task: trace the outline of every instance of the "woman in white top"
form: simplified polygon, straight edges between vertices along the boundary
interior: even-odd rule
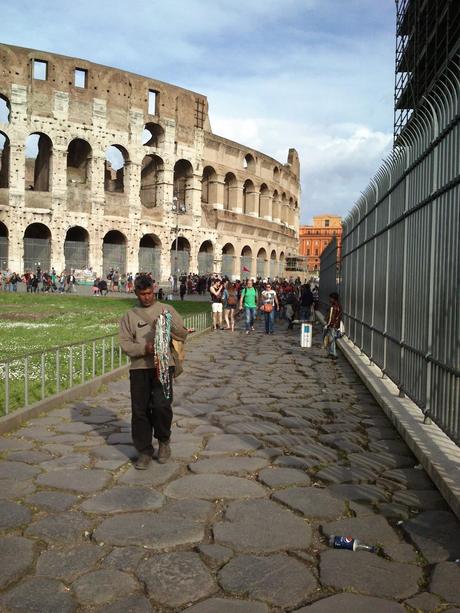
[[[267,283],[264,290],[262,291],[260,296],[261,304],[260,308],[264,315],[265,323],[265,334],[274,334],[274,318],[275,312],[279,307],[277,296],[275,290],[273,290],[270,283]]]

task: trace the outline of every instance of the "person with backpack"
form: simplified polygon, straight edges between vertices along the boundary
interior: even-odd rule
[[[261,303],[260,310],[264,313],[265,327],[265,334],[274,334],[274,321],[275,309],[277,310],[279,308],[278,299],[275,290],[272,289],[271,283],[266,283],[265,288],[261,293]]]
[[[234,332],[235,320],[235,310],[237,309],[238,301],[238,293],[235,284],[229,281],[223,295],[224,307],[224,317],[226,325],[226,329]]]
[[[249,334],[250,330],[254,331],[254,324],[257,308],[257,292],[253,285],[253,279],[248,279],[246,286],[241,292],[240,302],[239,306],[240,310],[244,309],[245,317],[245,333]]]

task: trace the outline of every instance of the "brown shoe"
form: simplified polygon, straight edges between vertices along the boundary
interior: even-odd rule
[[[171,450],[169,441],[163,442],[159,441],[158,461],[160,464],[164,464],[168,461],[171,456]]]
[[[137,459],[136,463],[135,464],[135,468],[139,470],[146,470],[149,466],[152,460],[151,456],[147,454],[141,453]]]

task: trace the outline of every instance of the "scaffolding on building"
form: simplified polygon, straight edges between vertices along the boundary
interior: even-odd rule
[[[448,78],[448,69],[458,70],[458,63],[453,63],[453,67],[449,65],[460,50],[460,0],[396,0],[396,56],[394,110],[394,139],[395,145],[399,144],[399,137],[413,117],[417,115],[423,107],[425,98],[436,84],[443,78]]]

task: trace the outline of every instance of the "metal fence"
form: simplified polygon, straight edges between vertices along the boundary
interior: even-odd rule
[[[321,308],[325,313],[329,305],[329,295],[333,292],[338,292],[338,278],[337,245],[337,240],[335,236],[323,251],[320,257],[320,270],[319,293],[319,302]]]
[[[460,92],[458,59],[426,100],[425,105],[398,138],[398,143],[370,183],[343,224],[342,278],[342,297],[346,332],[350,339],[398,385],[402,393],[406,394],[458,444],[460,440],[460,129]]]
[[[0,363],[0,415],[5,415],[19,408],[25,407],[107,373],[128,363],[130,359],[124,355],[118,342],[118,334],[113,334],[69,345],[56,347],[46,350],[8,359]],[[185,326],[200,332],[211,326],[211,312],[203,312],[184,317]]]

